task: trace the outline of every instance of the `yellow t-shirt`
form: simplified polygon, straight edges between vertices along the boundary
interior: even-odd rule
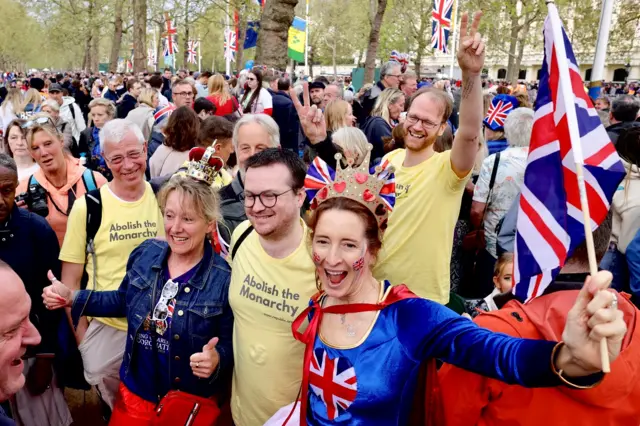
[[[287,257],[282,259],[273,258],[266,253],[260,243],[258,234],[254,231],[248,235],[232,260],[232,274],[229,292],[229,301],[235,318],[233,340],[235,366],[234,370],[231,407],[234,421],[237,426],[261,426],[279,409],[295,400],[301,384],[304,349],[304,345],[293,338],[291,327],[292,322],[308,306],[310,298],[316,291],[315,278],[315,268],[308,250],[308,231],[301,219],[305,232],[299,247]],[[236,228],[232,238],[233,244],[250,224],[246,220]]]
[[[458,217],[464,188],[469,176],[461,178],[453,171],[450,158],[450,151],[435,153],[432,157],[420,164],[412,167],[404,167],[405,149],[398,149],[385,156],[395,167],[396,193],[396,204],[389,218],[388,227],[384,235],[383,246],[374,272],[375,278],[389,280],[393,285],[406,284],[416,295],[444,304],[448,303],[450,287],[450,263],[455,225]]]
[[[145,240],[165,235],[162,216],[156,198],[150,185],[146,182],[146,189],[142,198],[134,202],[129,202],[119,199],[106,184],[100,188],[102,203],[102,219],[94,241],[95,245],[97,266],[96,291],[117,290],[125,276],[127,263],[130,253]],[[59,257],[61,261],[79,264],[85,264],[87,206],[85,196],[76,200],[69,216],[67,231]],[[102,323],[123,331],[127,331],[127,322],[125,318],[94,318]],[[86,270],[89,278],[87,289],[93,289],[93,263],[90,258],[86,263]]]

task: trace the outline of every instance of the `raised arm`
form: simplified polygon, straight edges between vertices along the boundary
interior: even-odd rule
[[[451,161],[454,172],[461,177],[466,176],[473,167],[479,147],[479,139],[482,127],[483,102],[482,95],[481,74],[484,63],[484,53],[485,45],[478,31],[482,14],[479,10],[474,16],[470,29],[468,29],[468,13],[463,14],[461,20],[459,45],[457,54],[458,64],[462,72],[461,100],[459,112],[459,126],[454,139],[451,155]]]

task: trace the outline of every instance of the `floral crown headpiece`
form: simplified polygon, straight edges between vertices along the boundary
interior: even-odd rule
[[[225,164],[221,157],[215,155],[215,149],[213,145],[205,149],[201,147],[192,148],[189,152],[189,161],[184,164],[178,171],[177,174],[188,176],[211,185],[214,183],[216,176]]]
[[[392,211],[395,203],[395,180],[393,166],[387,161],[373,168],[369,166],[370,161],[371,145],[369,146],[363,162],[358,166],[353,166],[353,159],[348,159],[346,168],[341,165],[342,154],[337,153],[335,157],[337,161],[337,170],[335,171],[317,156],[313,161],[307,172],[304,187],[308,197],[311,201],[311,209],[314,210],[317,206],[331,198],[342,197],[349,198],[366,206],[372,213],[377,220],[380,235],[387,229],[388,213]]]

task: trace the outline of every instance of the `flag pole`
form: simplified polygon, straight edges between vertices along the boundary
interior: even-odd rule
[[[202,58],[201,51],[202,47],[201,46],[201,41],[199,35],[198,36],[198,72],[200,73],[202,72],[201,67]]]
[[[230,18],[229,15],[229,3],[231,2],[227,2],[226,9],[225,21],[225,40],[228,44],[229,41],[226,38],[227,35],[230,30],[229,25]],[[231,62],[229,56],[224,51],[225,55],[225,59],[226,65],[225,72],[226,76],[231,74]],[[230,49],[230,46],[227,46],[228,49]]]
[[[595,276],[598,271],[598,267],[595,252],[589,207],[583,170],[584,162],[575,106],[575,96],[573,92],[562,29],[562,24],[553,0],[546,0],[548,11],[555,42],[554,45],[555,55],[559,71],[559,79],[558,83],[562,98],[569,132],[576,169],[583,219],[586,243],[589,262],[590,275]],[[603,373],[610,373],[610,364],[606,339],[601,339],[600,344],[600,351]]]
[[[309,32],[309,1],[311,0],[306,0],[306,5],[305,28],[305,51],[304,56],[305,66],[304,68],[305,76],[309,76],[308,52]]]
[[[452,79],[453,77],[453,72],[454,66],[456,59],[456,52],[457,30],[457,26],[458,2],[457,0],[454,0],[453,13],[453,30],[452,51],[451,60],[449,74],[449,78]],[[422,66],[419,63],[418,66]]]
[[[604,77],[604,69],[610,30],[614,4],[614,0],[603,0],[602,6],[595,54],[590,81],[589,96],[593,99],[598,98],[601,90],[602,80]]]

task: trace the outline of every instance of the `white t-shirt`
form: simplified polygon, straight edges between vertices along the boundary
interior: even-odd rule
[[[251,113],[263,113],[267,110],[271,110],[273,108],[272,97],[270,93],[264,88],[261,88],[258,97],[256,101],[251,108]],[[253,93],[250,93],[246,98],[243,107],[247,107],[246,106]]]
[[[509,209],[520,192],[520,188],[524,180],[524,174],[526,166],[528,151],[528,147],[519,147],[517,148],[509,148],[501,152],[496,177],[491,195],[484,218],[484,224],[486,244],[486,249],[492,256],[497,258],[497,243],[496,226]],[[473,201],[487,203],[487,198],[489,191],[489,184],[495,161],[495,153],[486,158],[483,162],[479,177],[474,190]]]

